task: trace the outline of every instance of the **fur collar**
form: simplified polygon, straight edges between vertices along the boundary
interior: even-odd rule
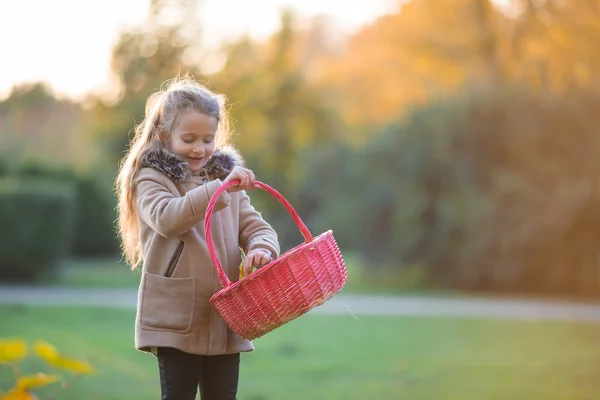
[[[148,167],[153,168],[165,174],[173,181],[177,183],[182,181],[189,177],[190,173],[187,167],[187,162],[179,156],[171,152],[164,147],[160,147],[145,154],[142,160],[142,167]],[[211,156],[205,165],[204,169],[210,180],[219,179],[224,180],[235,166],[244,166],[244,160],[236,149],[230,146],[226,146],[215,151]]]

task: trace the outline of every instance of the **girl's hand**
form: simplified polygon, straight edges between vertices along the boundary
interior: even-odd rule
[[[235,166],[223,182],[224,183],[229,181],[239,179],[241,184],[234,186],[227,189],[228,192],[234,192],[244,190],[250,190],[254,189],[254,185],[256,180],[255,176],[252,170],[238,166]]]
[[[252,272],[253,268],[263,266],[267,264],[272,261],[272,257],[271,253],[267,250],[263,249],[254,249],[249,252],[246,256],[244,263],[244,276],[248,276]]]

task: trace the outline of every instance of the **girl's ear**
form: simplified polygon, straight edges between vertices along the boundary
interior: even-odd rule
[[[167,146],[168,144],[168,136],[164,129],[160,126],[159,125],[156,129],[156,134],[157,138],[163,145]]]
[[[168,136],[163,127],[161,123],[161,119],[157,116],[156,116],[153,122],[153,130],[155,138],[153,139],[157,140],[166,146],[168,143]]]

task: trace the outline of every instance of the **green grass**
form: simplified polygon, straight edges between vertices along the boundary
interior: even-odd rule
[[[368,271],[363,265],[363,261],[351,254],[343,254],[348,274],[348,280],[341,293],[346,294],[377,294],[381,295],[422,296],[450,298],[471,298],[475,296],[479,298],[514,298],[514,294],[506,293],[473,293],[463,292],[447,289],[423,289],[422,285],[423,273],[419,267],[407,268],[396,273]],[[82,259],[82,260],[68,260],[61,269],[57,279],[44,281],[40,284],[62,287],[95,288],[128,288],[137,289],[140,278],[140,270],[131,271],[125,264],[117,259]],[[574,301],[587,303],[595,301],[589,299],[575,298],[568,296],[555,296],[547,298],[554,300]],[[542,295],[533,295],[521,294],[519,298],[544,299]]]
[[[332,316],[306,315],[255,341],[256,351],[242,356],[239,400],[364,399],[481,400],[495,399],[528,400],[576,400],[597,399],[600,392],[600,345],[600,324],[584,323],[511,321],[475,319],[401,317]],[[132,349],[134,311],[102,308],[0,306],[0,337],[18,336],[28,340],[43,339],[55,344],[66,355],[89,360],[97,369],[96,375],[83,377],[58,398],[62,399],[135,400],[159,398],[159,385],[155,358]],[[10,370],[0,365],[0,387],[6,387]],[[33,371],[41,368],[41,364],[30,364],[25,366]]]
[[[138,288],[140,274],[139,270],[131,271],[128,266],[116,259],[85,259],[83,260],[70,260],[66,262],[61,270],[57,279],[51,281],[49,280],[41,283],[56,286],[67,287],[106,288]],[[413,294],[420,295],[426,294],[435,295],[454,296],[459,295],[448,291],[425,291],[418,288],[420,274],[416,269],[404,271],[402,276],[373,276],[367,275],[368,271],[363,268],[361,260],[352,254],[343,254],[348,273],[348,280],[346,285],[343,289],[344,293],[373,293],[409,295]]]
[[[57,279],[43,283],[55,286],[97,288],[137,288],[140,280],[140,274],[139,270],[133,271],[124,263],[116,259],[85,259],[83,260],[70,260],[65,263],[61,270]]]

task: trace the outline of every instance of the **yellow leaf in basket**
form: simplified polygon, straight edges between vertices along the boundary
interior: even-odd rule
[[[242,261],[240,264],[239,269],[239,278],[240,280],[244,278],[246,276],[244,272],[244,266],[245,258],[245,254],[240,248],[240,254]]]

